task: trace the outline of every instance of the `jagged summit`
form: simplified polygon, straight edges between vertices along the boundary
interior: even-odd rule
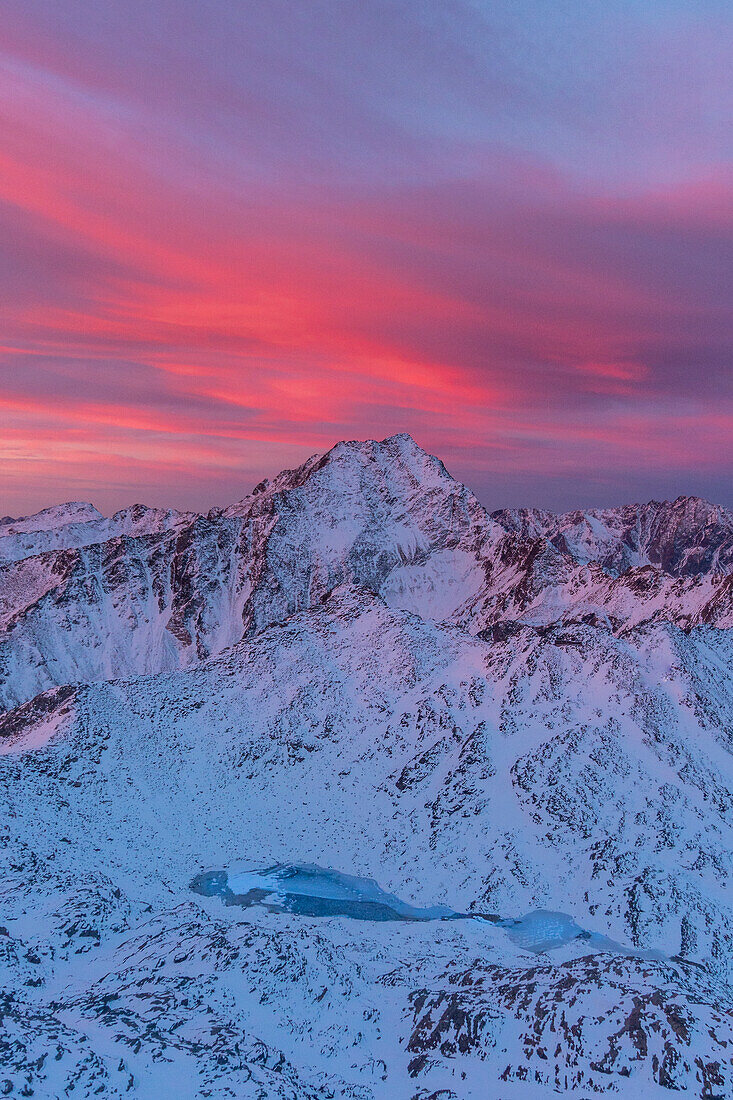
[[[247,497],[223,510],[224,516],[240,515],[251,507],[254,498],[273,495],[302,487],[309,479],[325,469],[344,480],[340,490],[344,495],[373,477],[392,471],[395,475],[399,472],[424,485],[453,480],[440,460],[427,452],[407,433],[399,433],[381,440],[341,440],[326,452],[313,454],[298,467],[284,470],[271,479],[263,479]]]

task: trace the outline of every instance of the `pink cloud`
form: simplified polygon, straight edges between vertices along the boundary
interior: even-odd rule
[[[260,476],[279,464],[273,443],[292,460],[347,436],[380,435],[403,428],[487,484],[493,474],[522,471],[538,483],[600,463],[623,476],[636,465],[679,473],[718,469],[730,454],[730,306],[721,277],[730,254],[733,183],[725,170],[712,167],[705,177],[620,197],[579,184],[538,156],[476,155],[463,176],[409,181],[272,184],[225,171],[218,148],[210,163],[156,107],[144,132],[128,88],[107,86],[88,56],[77,72],[63,49],[41,41],[34,54],[15,20],[18,53],[0,74],[4,142],[0,150],[0,216],[15,227],[14,253],[2,277],[2,450],[11,485],[6,512],[31,480],[56,485],[60,468],[119,504],[134,481],[148,487],[186,471],[196,480],[199,506],[209,483],[216,494],[239,467]],[[23,279],[12,269],[22,259]]]

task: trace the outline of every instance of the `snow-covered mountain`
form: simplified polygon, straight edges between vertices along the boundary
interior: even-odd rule
[[[259,486],[237,505],[202,516],[160,512],[107,521],[83,505],[62,506],[22,521],[3,520],[10,548],[0,569],[1,646],[0,785],[3,855],[0,921],[0,1079],[10,1096],[346,1098],[410,1100],[612,1095],[733,1096],[733,653],[730,513],[697,500],[555,517],[542,513],[487,513],[468,490],[406,435],[378,442],[345,443]],[[451,913],[450,919],[378,920],[380,890],[366,884],[354,904],[342,876],[373,879],[403,912]],[[280,867],[277,906],[258,887],[258,869]],[[191,888],[203,872],[221,887],[205,896]],[[286,884],[304,880],[308,902],[295,904]]]
[[[733,567],[733,515],[727,510],[695,497],[680,496],[673,502],[653,502],[611,509],[575,511],[560,515],[536,509],[500,510],[492,513],[494,519],[508,530],[527,536],[545,538],[580,562],[597,561],[606,572],[617,575],[631,567],[651,565],[677,577],[730,572]]]
[[[174,531],[187,525],[195,518],[193,513],[181,513],[171,510],[149,508],[143,505],[134,505],[106,518],[90,503],[70,502],[46,509],[32,516],[15,519],[7,517],[0,520],[0,561],[16,561],[56,549],[66,550],[105,542],[117,536],[131,537],[165,531]]]
[[[202,516],[131,509],[107,521],[76,522],[89,506],[67,505],[22,521],[6,521],[8,532],[22,525],[25,558],[0,564],[0,705],[13,706],[52,686],[152,673],[187,666],[322,600],[337,584],[362,584],[391,604],[432,620],[456,622],[475,633],[510,619],[542,624],[594,616],[618,629],[648,620],[731,625],[733,611],[730,577],[716,568],[729,552],[718,532],[733,529],[733,517],[719,509],[713,569],[686,576],[648,565],[634,566],[617,578],[601,564],[532,531],[508,531],[487,514],[474,496],[408,436],[399,435],[378,443],[340,443],[328,453],[260,485],[238,505]],[[50,535],[59,540],[67,533],[69,545],[48,550]],[[90,526],[104,537],[92,543]],[[691,536],[700,543],[699,525]]]

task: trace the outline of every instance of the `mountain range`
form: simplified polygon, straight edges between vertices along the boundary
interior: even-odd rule
[[[0,523],[0,812],[4,865],[0,882],[0,1092],[13,1097],[210,1097],[378,1100],[501,1100],[563,1095],[727,1097],[733,1090],[733,513],[697,498],[558,514],[532,509],[489,511],[406,434],[379,441],[345,442],[257,486],[240,503],[202,515],[134,506],[105,519],[91,504],[71,503]],[[377,889],[417,912],[450,912],[450,917],[385,919]],[[343,875],[373,882],[347,903]],[[207,897],[192,887],[202,873],[225,885]],[[256,877],[275,874],[277,906]]]

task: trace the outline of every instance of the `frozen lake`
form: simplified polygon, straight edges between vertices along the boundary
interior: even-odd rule
[[[220,895],[227,905],[236,905],[246,908],[257,904],[272,910],[310,916],[345,916],[354,919],[372,921],[420,921],[456,919],[462,915],[442,906],[421,909],[411,906],[381,889],[373,880],[348,875],[313,865],[279,864],[264,869],[216,871],[197,875],[191,885],[195,892],[207,896]]]
[[[200,873],[193,880],[190,887],[201,896],[219,896],[225,904],[243,907],[261,906],[273,912],[284,912],[311,917],[331,917],[338,916],[367,921],[408,921],[467,920],[484,921],[500,928],[522,950],[540,954],[578,940],[590,953],[607,952],[653,958],[664,958],[659,952],[629,949],[603,935],[585,930],[570,916],[561,912],[539,909],[517,918],[505,918],[493,915],[461,913],[444,906],[417,908],[382,890],[375,881],[308,864],[277,864],[265,868],[227,869]]]

